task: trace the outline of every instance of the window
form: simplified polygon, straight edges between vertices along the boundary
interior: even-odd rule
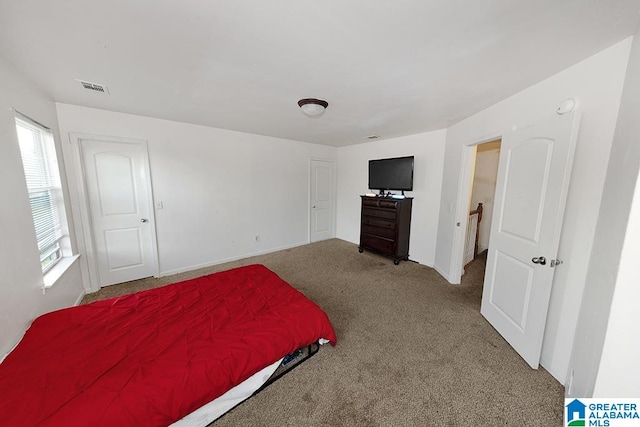
[[[64,219],[64,209],[59,172],[53,136],[49,129],[21,115],[16,115],[16,122],[17,133],[36,235],[42,270],[44,274],[62,258],[61,240],[64,236],[63,229]]]

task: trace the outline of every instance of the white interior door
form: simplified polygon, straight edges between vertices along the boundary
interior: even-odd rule
[[[575,113],[570,113],[506,135],[503,139],[499,163],[495,204],[482,300],[481,313],[509,343],[534,369],[538,367],[564,211],[565,203],[570,177],[578,123]]]
[[[313,242],[328,239],[334,237],[334,230],[335,214],[334,203],[335,197],[334,172],[335,166],[333,161],[317,160],[312,159],[311,164],[310,197],[311,201],[310,218],[310,241]]]
[[[86,193],[91,225],[91,231],[99,285],[104,286],[152,276],[155,270],[155,258],[153,234],[152,202],[147,151],[145,143],[114,142],[83,138],[79,141]]]

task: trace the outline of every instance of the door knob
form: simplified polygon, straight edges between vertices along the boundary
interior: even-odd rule
[[[143,218],[139,221],[143,223],[149,222],[148,221],[148,220],[144,218]]]
[[[546,265],[546,258],[544,257],[534,257],[533,259],[532,257],[532,262],[536,264],[545,265]]]

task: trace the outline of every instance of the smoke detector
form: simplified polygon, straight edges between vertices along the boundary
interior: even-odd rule
[[[76,79],[83,87],[85,89],[100,93],[106,94],[108,95],[109,94],[107,86],[102,84],[89,82],[83,80],[77,79]]]

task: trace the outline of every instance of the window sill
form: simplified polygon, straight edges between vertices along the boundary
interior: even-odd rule
[[[53,287],[56,283],[64,274],[76,261],[80,255],[74,255],[72,256],[64,257],[44,275],[44,279],[43,292],[46,292],[46,290]]]

